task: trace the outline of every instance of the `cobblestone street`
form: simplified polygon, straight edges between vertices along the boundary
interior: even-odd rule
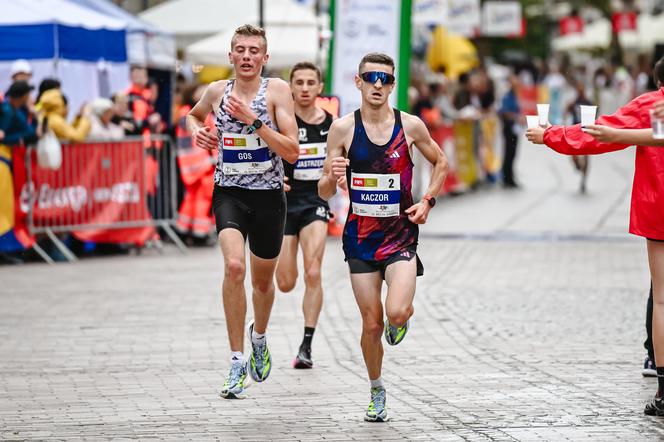
[[[302,335],[302,281],[291,295],[278,293],[268,334],[274,367],[267,382],[250,387],[247,400],[227,401],[217,396],[228,368],[229,351],[220,299],[221,255],[217,248],[194,249],[184,256],[169,247],[163,255],[150,251],[140,256],[86,259],[73,264],[0,267],[0,438],[4,440],[102,439],[335,440],[653,440],[664,438],[664,420],[643,416],[643,404],[655,392],[656,380],[642,378],[645,307],[649,282],[644,240],[626,235],[633,150],[595,161],[590,193],[585,200],[575,194],[576,182],[567,185],[571,169],[568,159],[526,149],[520,159],[524,190],[515,193],[495,190],[443,201],[422,232],[419,250],[426,270],[419,282],[409,336],[399,346],[386,348],[383,376],[387,387],[390,423],[373,425],[362,420],[370,396],[359,343],[360,318],[351,290],[339,240],[329,239],[323,270],[325,305],[313,343],[314,370],[298,371],[289,367]]]

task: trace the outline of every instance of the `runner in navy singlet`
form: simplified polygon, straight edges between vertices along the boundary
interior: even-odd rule
[[[336,191],[336,180],[346,176],[351,198],[351,207],[344,230],[343,247],[350,271],[352,288],[363,320],[361,344],[371,386],[371,400],[365,416],[368,421],[387,421],[386,393],[381,376],[383,350],[380,337],[384,334],[389,345],[396,345],[402,341],[408,329],[409,320],[412,315],[416,276],[422,274],[423,268],[416,253],[418,225],[424,223],[446,176],[447,161],[439,146],[432,140],[426,127],[418,117],[390,108],[387,98],[394,87],[394,62],[389,56],[382,54],[368,54],[361,60],[355,82],[362,95],[362,103],[360,109],[335,121],[332,125],[328,137],[328,150],[323,176],[319,182],[319,195],[328,200]],[[423,200],[415,203],[411,193],[411,184],[413,171],[412,147],[417,147],[433,167],[430,183]],[[385,303],[386,321],[384,321],[381,291],[383,278],[387,282],[388,291]]]
[[[322,175],[323,165],[326,155],[327,135],[334,116],[316,106],[316,99],[322,90],[323,85],[321,71],[317,66],[309,62],[300,62],[292,67],[290,80],[295,106],[295,114],[299,132],[300,156],[294,165],[284,163],[287,203],[287,215],[283,242],[276,273],[277,285],[282,292],[288,292],[294,289],[298,275],[297,263],[298,243],[302,249],[305,289],[302,306],[304,317],[304,336],[292,366],[299,369],[312,368],[311,344],[323,302],[323,293],[321,281],[321,266],[325,248],[329,215],[329,205],[318,196],[318,181]]]
[[[299,149],[292,97],[288,84],[280,79],[260,77],[261,71],[268,58],[265,30],[246,24],[236,30],[232,39],[229,57],[234,67],[235,79],[212,82],[187,117],[187,125],[197,146],[210,150],[218,148],[218,162],[214,177],[213,208],[215,215],[218,235],[224,259],[224,275],[222,287],[224,309],[231,351],[231,370],[219,394],[226,398],[242,397],[248,383],[247,374],[259,383],[268,377],[272,365],[265,335],[274,298],[273,278],[282,241],[286,210],[283,186],[283,160],[292,163],[298,159]],[[243,332],[246,313],[246,296],[244,286],[246,267],[245,240],[249,241],[251,278],[253,290],[254,321],[250,323],[247,331],[253,347],[246,363],[243,352],[244,344]],[[215,113],[216,119],[214,133],[203,124],[210,111]]]

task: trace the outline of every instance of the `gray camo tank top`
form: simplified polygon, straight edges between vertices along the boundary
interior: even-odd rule
[[[215,124],[220,142],[218,149],[218,160],[214,176],[215,183],[222,187],[239,187],[247,189],[281,189],[283,185],[284,170],[281,157],[269,149],[269,157],[272,165],[265,173],[251,174],[228,175],[223,173],[223,156],[222,133],[248,134],[248,126],[232,117],[223,111],[223,105],[231,93],[235,80],[231,78],[228,82],[216,116]],[[251,104],[251,108],[262,122],[274,130],[278,130],[277,126],[272,122],[267,107],[266,92],[269,78],[262,78],[258,92]]]

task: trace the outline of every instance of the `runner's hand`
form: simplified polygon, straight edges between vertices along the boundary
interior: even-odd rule
[[[349,164],[349,160],[344,157],[334,157],[331,163],[332,171],[333,175],[337,181],[346,176],[346,169]]]
[[[216,133],[206,126],[202,126],[193,133],[194,144],[198,147],[211,151],[218,147],[219,140]]]
[[[591,136],[600,142],[617,142],[616,138],[618,134],[617,130],[611,127],[606,126],[602,125],[597,125],[593,124],[591,125],[587,125],[583,127],[583,131]]]
[[[420,201],[404,211],[408,214],[408,218],[412,223],[417,224],[424,224],[427,219],[429,211],[431,207],[428,202]]]
[[[341,188],[342,190],[347,191],[348,189],[347,183],[345,175],[344,176],[337,179],[337,186]]]
[[[526,138],[531,142],[535,144],[544,144],[543,137],[545,129],[540,127],[536,127],[538,128],[531,128],[526,131]]]
[[[655,115],[659,118],[664,118],[664,100],[658,102],[654,105]]]
[[[227,101],[224,105],[224,110],[228,113],[234,118],[240,121],[245,124],[249,125],[253,123],[258,117],[245,102],[231,95],[230,94]]]
[[[289,192],[291,190],[291,186],[288,184],[289,178],[286,176],[284,176],[284,190],[285,192]]]

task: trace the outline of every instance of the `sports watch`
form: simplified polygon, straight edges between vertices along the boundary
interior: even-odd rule
[[[430,207],[434,207],[436,203],[436,199],[432,196],[427,194],[423,196],[423,199],[427,201]]]
[[[248,128],[248,131],[250,134],[254,132],[260,128],[263,124],[263,123],[260,119],[256,118]]]

